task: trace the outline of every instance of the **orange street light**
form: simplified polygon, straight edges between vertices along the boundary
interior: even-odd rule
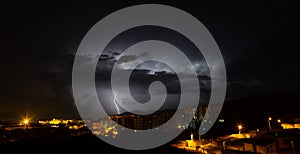
[[[29,124],[29,119],[24,119],[23,122],[26,126],[27,125]]]
[[[241,134],[241,131],[243,127],[241,126],[243,125],[238,125],[239,134]]]
[[[268,121],[269,128],[271,131],[271,122],[269,122],[273,119],[270,117],[269,116]]]
[[[29,125],[30,123],[30,118],[28,117],[27,117],[23,118],[23,120],[21,122],[22,126],[23,124],[26,129]]]

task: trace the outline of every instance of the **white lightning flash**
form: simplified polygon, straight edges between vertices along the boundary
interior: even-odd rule
[[[116,101],[116,97],[114,95],[114,101],[113,101],[115,106],[117,110],[118,116],[120,114],[120,110],[118,106]]]

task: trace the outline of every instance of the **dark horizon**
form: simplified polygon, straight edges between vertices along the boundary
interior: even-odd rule
[[[298,108],[294,107],[299,97],[298,95],[288,94],[261,94],[257,95],[246,96],[236,99],[229,100],[225,100],[222,110],[222,114],[220,116],[221,120],[223,118],[225,113],[226,121],[232,121],[230,122],[242,120],[251,124],[251,125],[260,124],[254,121],[257,118],[265,118],[269,116],[273,116],[279,118],[300,117],[300,113],[298,112]],[[79,115],[75,116],[70,116],[66,117],[60,116],[55,116],[51,117],[49,116],[41,117],[34,114],[28,112],[24,114],[18,114],[14,117],[5,119],[6,118],[0,118],[2,120],[7,122],[12,121],[18,122],[22,121],[26,117],[30,117],[32,122],[37,122],[37,120],[65,119],[79,119],[77,120],[83,119]],[[161,110],[154,113],[166,112],[165,111],[169,112],[173,112],[177,109],[167,109]],[[272,106],[262,105],[266,102],[269,102],[273,104]],[[123,112],[120,116],[130,114],[130,112]],[[203,106],[207,106],[207,104],[197,106],[199,107]],[[119,114],[112,114],[109,116],[114,116]]]

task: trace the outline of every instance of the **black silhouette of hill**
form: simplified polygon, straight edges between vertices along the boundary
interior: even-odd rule
[[[64,153],[82,153],[80,152],[89,153],[128,153],[139,154],[137,153],[152,154],[154,153],[159,154],[188,154],[189,152],[171,147],[167,144],[160,147],[155,148],[147,150],[138,151],[123,149],[113,146],[101,140],[97,137],[91,133],[84,134],[79,136],[70,135],[70,130],[64,129],[58,130],[60,129],[51,129],[53,128],[45,129],[37,129],[39,128],[30,131],[35,134],[31,134],[24,130],[20,130],[22,135],[27,138],[21,141],[5,143],[0,143],[0,152],[13,153],[28,153],[37,154],[44,153],[42,154]],[[50,132],[49,134],[49,130],[53,130]],[[35,138],[31,135],[36,136]],[[35,135],[39,134],[39,136]]]

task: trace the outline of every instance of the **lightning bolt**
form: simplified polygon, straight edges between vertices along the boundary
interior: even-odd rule
[[[116,101],[116,97],[114,95],[114,101],[113,101],[115,106],[117,110],[118,116],[120,114],[120,110],[118,106]]]

